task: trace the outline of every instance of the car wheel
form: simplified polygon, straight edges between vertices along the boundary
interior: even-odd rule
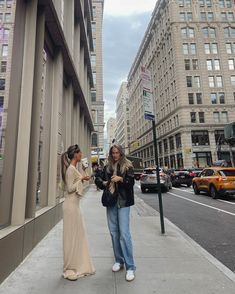
[[[145,193],[146,191],[146,189],[142,187],[141,188],[142,193]]]
[[[170,183],[169,188],[171,191],[172,187],[172,183]]]
[[[198,195],[200,194],[200,191],[197,186],[195,182],[193,185],[193,189],[195,194]]]
[[[210,188],[210,196],[214,199],[215,199],[219,196],[218,195],[216,188],[212,185]]]
[[[164,187],[164,192],[169,192],[169,186],[168,185]]]
[[[191,185],[191,183],[187,183],[187,187],[190,187]]]

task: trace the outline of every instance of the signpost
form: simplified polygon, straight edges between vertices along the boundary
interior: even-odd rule
[[[144,116],[146,120],[151,120],[152,122],[153,136],[154,145],[155,157],[156,167],[157,185],[158,189],[159,207],[160,216],[161,228],[161,234],[165,234],[164,218],[163,211],[162,195],[161,191],[161,187],[159,169],[158,151],[157,148],[157,140],[155,122],[154,106],[153,99],[152,83],[150,71],[146,69],[142,65],[141,70],[141,75],[143,91]]]

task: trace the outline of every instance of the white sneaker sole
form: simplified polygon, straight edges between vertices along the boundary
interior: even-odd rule
[[[118,272],[124,269],[124,266],[121,266],[120,268],[116,270],[112,269],[112,272]]]

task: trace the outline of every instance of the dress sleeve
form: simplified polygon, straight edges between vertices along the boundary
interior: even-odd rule
[[[66,181],[67,189],[68,193],[75,193],[81,196],[82,196],[83,192],[83,185],[82,180],[80,176],[75,174],[75,172],[69,168],[68,169],[66,173]]]

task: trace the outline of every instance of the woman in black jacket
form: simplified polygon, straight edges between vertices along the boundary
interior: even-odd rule
[[[134,173],[132,164],[126,157],[120,145],[114,145],[110,148],[108,162],[103,171],[102,175],[96,178],[96,184],[102,189],[108,188],[112,193],[117,193],[117,200],[114,206],[110,207],[107,207],[107,218],[109,230],[111,235],[115,259],[115,263],[112,268],[113,272],[117,272],[121,270],[125,263],[126,271],[126,281],[134,281],[136,268],[134,263],[132,241],[129,224],[130,210],[130,206],[134,205],[134,192],[133,188],[134,184]]]

